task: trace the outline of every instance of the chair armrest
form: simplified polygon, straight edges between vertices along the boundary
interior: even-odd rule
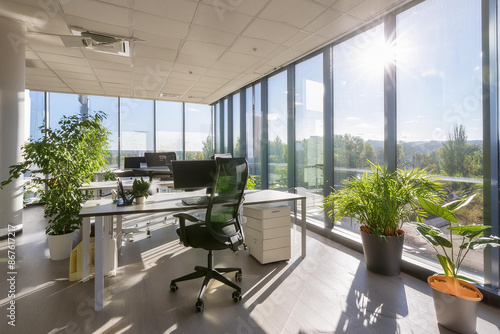
[[[187,213],[178,213],[173,215],[174,217],[179,218],[179,235],[182,242],[184,246],[188,247],[190,246],[188,243],[186,232],[186,220],[193,222],[197,222],[200,220],[195,217]]]

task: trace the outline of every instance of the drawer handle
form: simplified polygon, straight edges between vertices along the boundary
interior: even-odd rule
[[[280,211],[281,210],[277,210],[273,211],[270,212],[274,213],[279,213]]]

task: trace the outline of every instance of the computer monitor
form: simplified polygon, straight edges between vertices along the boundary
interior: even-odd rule
[[[176,159],[176,153],[174,152],[157,152],[153,153],[151,152],[147,152],[144,154],[147,164],[147,166],[150,167],[169,166],[171,162],[172,161]]]
[[[208,188],[212,186],[216,171],[216,165],[215,160],[174,160],[172,162],[174,186],[174,189],[193,190]]]

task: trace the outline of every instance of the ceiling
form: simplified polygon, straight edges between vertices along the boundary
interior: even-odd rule
[[[209,104],[319,48],[359,28],[368,22],[409,1],[405,0],[19,0],[13,1],[3,0],[0,4],[0,15],[20,21],[26,28],[26,89],[57,92],[142,98],[201,103]],[[71,35],[70,27],[80,27],[91,32],[135,38],[130,44],[130,57],[100,53],[82,48],[66,48],[58,35]]]

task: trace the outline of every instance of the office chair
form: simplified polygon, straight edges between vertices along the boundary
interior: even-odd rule
[[[150,181],[151,182],[155,176],[159,176],[160,179],[171,180],[173,175],[172,168],[172,160],[176,160],[176,152],[154,152],[156,153],[149,152],[144,153],[146,161],[148,167],[168,167],[169,171],[165,170],[161,171],[162,170],[154,171],[149,173]]]
[[[235,279],[240,282],[242,278],[242,268],[214,268],[213,262],[214,258],[213,251],[227,249],[237,251],[244,240],[244,234],[239,215],[248,176],[248,162],[243,158],[216,158],[216,172],[204,221],[186,213],[174,214],[179,220],[180,227],[176,231],[185,247],[202,248],[208,251],[208,263],[207,267],[196,266],[194,272],[171,281],[170,288],[171,292],[176,292],[178,288],[177,282],[205,277],[195,306],[197,312],[202,312],[204,305],[202,298],[211,279],[215,279],[235,289],[232,296],[234,302],[239,302],[241,298],[241,288],[221,274],[236,271]],[[195,223],[190,225],[186,225],[186,220]]]

